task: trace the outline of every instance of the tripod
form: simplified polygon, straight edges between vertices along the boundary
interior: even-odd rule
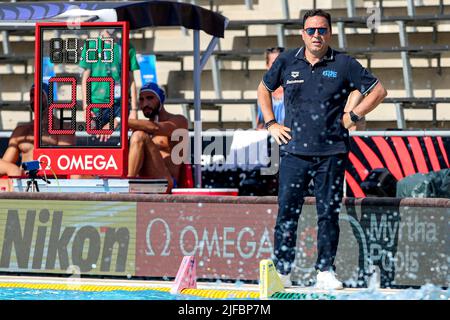
[[[36,181],[38,170],[31,170],[27,172],[28,177],[29,175],[30,180],[27,181],[27,187],[26,192],[29,192],[31,187],[31,192],[40,192],[37,181]],[[43,177],[39,177],[43,180],[49,184],[50,184],[50,181]]]

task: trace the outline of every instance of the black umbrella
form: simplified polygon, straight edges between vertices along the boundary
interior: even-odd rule
[[[65,3],[57,2],[40,2],[28,2],[0,3],[0,20],[4,26],[11,22],[11,27],[16,21],[31,22],[58,19],[62,15],[68,17],[71,10],[74,14],[79,14],[97,16],[96,21],[114,21],[110,17],[115,15],[117,21],[128,21],[130,25],[131,30],[149,27],[174,26],[182,26],[190,29],[201,30],[215,37],[224,37],[225,24],[227,19],[222,15],[192,4],[167,1],[138,1],[116,2],[69,2]],[[108,10],[113,11],[113,15],[108,15]]]

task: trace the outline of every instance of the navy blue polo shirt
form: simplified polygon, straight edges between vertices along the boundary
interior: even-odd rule
[[[342,126],[341,120],[349,94],[357,88],[364,96],[377,84],[378,80],[359,63],[356,59],[330,48],[320,62],[312,66],[305,57],[304,53],[305,49],[303,47],[281,53],[274,62],[272,66],[264,75],[263,82],[267,89],[272,92],[280,86],[284,87],[285,117],[284,125],[290,128],[292,139],[285,145],[281,145],[281,150],[300,155],[330,155],[349,152],[349,131]]]

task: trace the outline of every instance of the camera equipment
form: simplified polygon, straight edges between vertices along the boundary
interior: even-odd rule
[[[36,178],[40,178],[41,179],[50,185],[50,181],[43,177],[39,177],[37,176],[40,166],[40,162],[36,160],[32,160],[34,161],[22,162],[22,167],[25,171],[30,180],[27,181],[27,187],[26,192],[30,192],[29,191],[31,187],[31,192],[39,192],[38,184],[37,183]]]
[[[38,171],[39,169],[40,164],[39,161],[35,160],[31,161],[25,162],[22,163],[22,168],[26,171],[31,171],[35,170]]]

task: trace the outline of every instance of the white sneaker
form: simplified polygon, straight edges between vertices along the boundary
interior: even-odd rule
[[[322,271],[324,272],[319,271],[317,275],[316,288],[320,289],[329,290],[339,290],[343,289],[343,284],[337,279],[335,274],[334,271]]]
[[[292,287],[291,275],[290,273],[286,275],[281,274],[277,272],[277,273],[280,278],[284,288]]]

